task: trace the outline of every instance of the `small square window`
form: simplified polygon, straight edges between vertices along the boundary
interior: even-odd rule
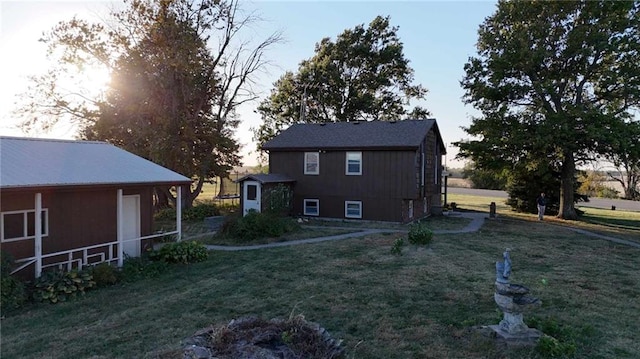
[[[5,212],[0,214],[0,234],[1,232],[0,242],[6,242],[35,238],[35,210],[25,210],[23,211],[17,211]],[[48,236],[48,209],[42,209],[41,214],[41,232],[42,236]]]
[[[319,200],[315,199],[305,199],[304,202],[304,207],[303,211],[304,215],[311,216],[319,216]]]
[[[346,152],[346,175],[362,175],[362,152]]]
[[[362,218],[362,202],[360,201],[345,201],[345,217],[348,218]]]
[[[305,152],[304,157],[304,174],[318,175],[319,173],[319,153],[317,152]]]

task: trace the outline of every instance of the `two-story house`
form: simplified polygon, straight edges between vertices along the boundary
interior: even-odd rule
[[[269,153],[269,175],[249,175],[242,179],[242,205],[245,212],[248,208],[261,209],[259,202],[262,186],[284,183],[292,187],[292,215],[299,216],[401,222],[406,223],[426,216],[441,207],[441,190],[442,158],[446,150],[435,119],[384,122],[380,121],[366,121],[316,124],[295,124],[264,144],[263,149]]]

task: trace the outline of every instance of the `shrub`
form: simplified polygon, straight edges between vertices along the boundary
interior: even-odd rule
[[[399,238],[395,240],[391,249],[390,252],[395,255],[402,255],[402,249],[404,245],[404,240],[403,238]]]
[[[141,257],[132,257],[126,258],[119,273],[119,279],[126,282],[132,282],[141,279],[156,277],[170,269],[168,263],[161,261],[151,261],[148,256],[143,256]]]
[[[282,217],[272,213],[262,213],[254,211],[250,211],[245,217],[235,217],[223,225],[223,233],[227,234],[237,239],[242,242],[252,241],[260,238],[271,237],[279,237],[284,234],[293,231],[297,228],[297,224],[293,223],[288,217]]]
[[[82,271],[74,270],[67,272],[56,270],[42,273],[41,277],[36,280],[34,288],[34,299],[40,301],[47,301],[54,303],[76,297],[78,293],[84,294],[85,290],[95,287],[96,283],[93,281],[93,277],[89,271]]]
[[[204,245],[196,241],[184,241],[182,242],[169,243],[165,245],[158,251],[151,252],[149,255],[150,259],[157,261],[163,261],[167,263],[179,263],[186,264],[203,261],[208,258],[208,251]]]
[[[527,324],[538,329],[544,333],[536,345],[535,349],[543,358],[569,358],[574,356],[577,350],[576,339],[577,336],[576,331],[569,327],[562,325],[554,318],[550,318],[540,319],[536,317],[532,317]]]
[[[24,285],[21,281],[10,274],[12,266],[13,260],[6,252],[2,252],[2,256],[0,266],[0,294],[1,298],[0,307],[0,313],[3,315],[8,312],[19,308],[26,302],[27,296]]]
[[[187,221],[201,221],[208,217],[220,215],[220,211],[214,204],[208,203],[198,203],[190,208],[186,208],[182,210],[182,220]],[[154,219],[159,221],[164,220],[175,220],[176,216],[176,210],[173,208],[166,208],[158,211],[154,214]]]
[[[103,287],[115,284],[118,280],[117,275],[117,270],[112,266],[107,263],[101,263],[91,268],[91,274],[93,275],[93,279],[98,287]]]
[[[410,228],[408,236],[408,240],[410,244],[417,245],[425,245],[430,243],[433,237],[433,232],[428,228],[426,224],[421,223],[417,223],[410,226]]]

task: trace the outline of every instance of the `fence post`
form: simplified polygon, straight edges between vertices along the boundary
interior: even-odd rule
[[[117,248],[118,268],[123,266],[124,253],[123,242],[124,233],[123,235],[123,190],[118,188],[117,193],[117,239],[118,245],[117,243]]]

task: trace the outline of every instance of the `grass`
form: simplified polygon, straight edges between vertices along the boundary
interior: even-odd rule
[[[355,232],[353,229],[328,228],[312,228],[302,227],[300,229],[290,233],[285,234],[279,237],[267,238],[261,238],[251,241],[243,241],[240,243],[237,239],[228,237],[221,235],[214,235],[203,238],[200,240],[202,243],[216,245],[229,245],[233,246],[240,245],[251,245],[273,243],[290,241],[302,239],[330,236]]]
[[[513,282],[530,286],[532,295],[542,298],[543,306],[526,315],[524,319],[551,320],[575,333],[572,339],[577,345],[576,358],[640,358],[640,323],[637,319],[640,307],[639,249],[581,235],[548,222],[497,220],[487,222],[477,233],[436,235],[429,248],[408,246],[402,257],[389,254],[392,243],[403,234],[378,235],[333,242],[241,252],[212,252],[208,261],[188,266],[179,266],[160,277],[93,291],[80,300],[54,305],[34,305],[2,320],[1,358],[116,358],[123,357],[150,358],[179,347],[182,339],[211,324],[225,323],[234,318],[253,315],[269,318],[300,314],[328,329],[334,337],[342,338],[351,358],[535,358],[540,356],[531,348],[506,348],[495,346],[492,340],[474,329],[478,325],[496,324],[499,319],[493,299],[494,264],[506,246],[512,249]]]

